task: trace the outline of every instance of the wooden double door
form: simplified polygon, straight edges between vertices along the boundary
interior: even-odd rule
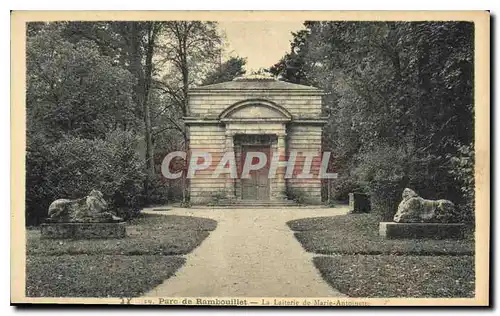
[[[270,180],[268,176],[270,163],[270,145],[242,145],[241,160],[240,166],[243,166],[248,152],[260,152],[266,154],[267,160],[266,165],[258,170],[253,170],[249,172],[249,178],[241,178],[241,198],[245,200],[270,200]],[[258,158],[253,158],[252,164],[258,163]],[[240,176],[241,174],[241,168],[240,170]]]

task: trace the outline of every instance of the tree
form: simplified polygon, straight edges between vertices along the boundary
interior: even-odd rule
[[[171,186],[163,181],[157,171],[165,152],[172,149],[179,150],[189,145],[182,118],[189,113],[187,95],[189,88],[201,84],[206,75],[215,71],[219,65],[216,60],[221,53],[221,39],[213,22],[197,22],[181,21],[159,22],[155,21],[129,22],[75,22],[29,23],[27,30],[27,123],[27,217],[36,223],[45,215],[48,204],[55,198],[81,196],[90,188],[101,188],[114,207],[129,214],[148,201],[165,202]],[[143,147],[145,155],[139,165],[135,152],[142,152]],[[236,64],[243,64],[243,60],[236,60]],[[136,185],[142,181],[142,190]],[[227,71],[233,72],[232,64]],[[236,65],[234,76],[239,71]]]
[[[199,84],[206,73],[215,68],[220,51],[221,37],[217,30],[215,22],[188,21],[171,21],[165,23],[163,36],[160,43],[159,56],[159,63],[164,69],[165,73],[160,80],[155,81],[154,88],[162,92],[169,99],[159,113],[163,113],[162,117],[170,122],[168,128],[173,127],[182,134],[184,141],[184,149],[190,148],[188,134],[183,123],[183,118],[189,116],[188,97],[189,88]],[[187,201],[187,180],[183,177],[184,184],[183,201]]]
[[[100,47],[103,54],[112,56],[116,63],[129,71],[136,79],[133,91],[133,99],[135,103],[135,115],[143,120],[143,124],[145,167],[148,177],[145,181],[146,196],[149,196],[150,185],[155,173],[154,149],[153,145],[154,131],[153,121],[151,115],[157,105],[151,103],[152,86],[153,78],[157,75],[158,69],[154,59],[158,52],[158,43],[166,22],[146,21],[144,22],[99,22],[95,23],[77,22],[67,25],[65,32],[68,37],[77,42],[83,39],[94,41]]]
[[[309,44],[309,30],[302,30],[292,34],[293,36],[290,53],[288,53],[276,64],[269,68],[269,72],[277,76],[286,81],[293,83],[306,85],[311,84],[308,80],[307,67],[305,63],[305,56],[307,55],[308,49],[307,45]],[[304,24],[309,26],[309,21]]]
[[[223,63],[216,69],[212,72],[208,74],[206,78],[203,80],[202,85],[207,85],[230,81],[237,77],[244,75],[245,73],[244,67],[246,63],[246,59],[241,57],[231,57]]]
[[[135,76],[136,80],[133,97],[136,104],[136,114],[143,119],[144,123],[145,159],[145,167],[150,177],[155,173],[154,156],[154,152],[152,140],[151,106],[149,100],[154,72],[153,57],[156,53],[157,41],[163,26],[163,22],[148,21],[146,22],[113,22],[107,25],[93,24],[84,27],[80,24],[77,25],[78,32],[84,36],[96,40],[101,46],[106,54],[112,54],[117,55],[117,62],[127,67],[130,72]],[[147,180],[145,184],[146,192],[148,189]]]
[[[216,29],[216,23],[212,22],[188,21],[176,21],[174,22],[166,22],[164,30],[165,31],[160,50],[160,64],[164,69],[165,73],[160,80],[156,81],[155,88],[159,90],[169,98],[171,102],[167,107],[173,107],[178,111],[181,116],[176,119],[170,119],[171,123],[179,129],[187,139],[184,127],[177,122],[182,122],[182,117],[189,115],[188,100],[188,92],[190,87],[200,84],[205,74],[216,67],[221,38]]]
[[[188,115],[187,93],[190,87],[201,84],[205,75],[215,69],[217,65],[216,58],[222,53],[221,38],[214,22],[186,21],[170,21],[166,22],[146,21],[142,22],[115,21],[111,22],[77,22],[61,23],[64,36],[69,42],[92,41],[99,49],[101,54],[109,57],[114,64],[129,71],[136,80],[132,90],[132,97],[135,104],[135,116],[143,121],[142,125],[145,147],[145,166],[150,178],[155,173],[156,161],[155,143],[164,143],[167,137],[180,137],[183,141],[186,149],[188,140],[182,118]],[[145,181],[145,189],[148,190],[149,179]]]
[[[151,113],[149,99],[153,77],[153,57],[155,53],[156,41],[163,25],[158,22],[147,22],[146,27],[145,59],[144,78],[144,83],[142,89],[142,106],[144,114],[146,148],[146,156],[147,168],[151,176],[154,174],[155,168],[153,147],[152,138],[152,130]]]
[[[26,219],[28,224],[37,224],[46,216],[49,204],[57,198],[79,198],[86,195],[92,189],[102,190],[113,209],[126,217],[136,213],[142,203],[140,186],[144,178],[136,152],[137,131],[141,126],[141,121],[136,116],[132,92],[135,82],[133,75],[114,61],[111,56],[103,55],[101,50],[95,42],[85,39],[76,42],[68,41],[64,34],[66,23],[28,25],[27,52],[27,90],[26,98],[27,120],[26,176]]]
[[[324,133],[324,148],[333,152],[335,168],[340,174],[339,185],[346,184],[344,192],[349,192],[353,187],[362,185],[367,190],[386,201],[398,199],[400,193],[394,194],[403,186],[412,186],[429,198],[446,196],[462,204],[464,196],[460,194],[460,183],[452,177],[450,159],[461,155],[459,149],[473,142],[473,24],[465,22],[305,22],[306,30],[294,34],[290,53],[286,54],[279,63],[271,67],[271,71],[288,81],[317,86],[325,90],[324,111],[330,117]],[[386,207],[392,213],[393,204]]]
[[[28,132],[45,134],[49,139],[56,140],[63,135],[71,135],[87,138],[103,138],[106,132],[111,129],[118,128],[129,129],[137,126],[133,111],[133,107],[131,91],[133,83],[133,78],[129,72],[119,67],[115,66],[110,58],[100,54],[98,48],[92,41],[81,41],[77,45],[67,41],[61,36],[61,25],[49,25],[27,38],[27,112]]]

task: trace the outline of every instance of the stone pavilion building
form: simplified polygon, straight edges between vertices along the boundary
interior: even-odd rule
[[[318,176],[321,162],[322,128],[326,121],[322,115],[322,90],[313,87],[283,82],[267,75],[258,74],[236,78],[232,81],[194,88],[189,91],[189,116],[185,118],[190,138],[189,146],[191,151],[205,151],[211,153],[213,163],[205,170],[198,170],[190,182],[190,199],[193,204],[202,204],[210,202],[214,195],[221,195],[230,200],[286,201],[299,193],[308,204],[321,204],[321,180]],[[268,158],[267,164],[259,170],[250,173],[250,178],[240,178],[244,158],[249,151],[265,153]],[[229,151],[234,152],[238,177],[232,178],[227,173],[214,178],[212,174],[224,153]],[[286,166],[279,167],[274,177],[268,178],[269,162],[275,154],[282,161],[289,161],[291,151],[297,151],[292,178],[285,179]],[[305,162],[310,162],[312,178],[299,177]],[[319,155],[311,159],[301,154],[307,152],[315,152]]]

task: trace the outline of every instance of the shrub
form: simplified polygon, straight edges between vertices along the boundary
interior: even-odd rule
[[[330,198],[329,201],[346,201],[349,199],[348,194],[354,192],[363,192],[360,186],[351,175],[339,175],[338,179],[330,179],[331,183],[329,188],[330,190],[329,194]]]
[[[183,184],[182,179],[170,179],[167,181],[168,185],[168,200],[171,201],[182,201]]]
[[[449,172],[460,185],[460,190],[463,195],[463,203],[458,204],[458,215],[462,221],[472,222],[474,219],[475,201],[475,181],[474,174],[475,170],[474,168],[475,164],[474,157],[474,148],[473,143],[465,146],[458,146],[457,153],[455,156],[450,155],[448,156],[451,168]]]
[[[69,136],[53,144],[46,143],[41,137],[29,137],[27,152],[26,212],[28,224],[38,224],[47,214],[48,206],[55,200],[61,198],[75,199],[85,196],[93,189],[101,190],[110,206],[110,210],[127,219],[137,214],[140,206],[144,204],[143,188],[144,182],[143,164],[136,150],[136,136],[132,133],[118,130],[107,134],[105,139],[83,139]]]
[[[286,192],[285,192],[287,199],[295,201],[296,203],[301,205],[306,203],[306,196],[305,192],[301,190],[296,188],[292,188],[287,186],[286,188]]]
[[[330,208],[334,208],[338,205],[333,201],[332,200],[327,202],[327,206]]]
[[[373,150],[365,152],[358,156],[358,163],[353,172],[360,184],[371,196],[372,210],[386,220],[390,220],[397,211],[397,207],[401,200],[401,195],[405,187],[411,188],[424,198],[429,199],[449,199],[457,205],[458,216],[463,220],[462,202],[463,198],[458,191],[459,186],[449,173],[450,168],[447,160],[443,157],[415,150],[408,145],[397,147],[385,145],[375,146]],[[471,170],[470,166],[455,169],[465,175]],[[463,186],[463,190],[474,188],[468,183]],[[466,165],[470,161],[466,159],[460,161]]]
[[[181,201],[180,206],[182,208],[191,208],[192,206],[191,202],[188,200],[184,201]]]
[[[147,202],[150,204],[166,204],[169,199],[170,191],[169,182],[160,174],[155,174],[155,176],[148,176],[149,181]]]
[[[25,186],[26,218],[26,223],[32,225],[38,225],[41,219],[47,216],[48,206],[57,194],[52,186],[47,183],[46,176],[49,172],[53,162],[50,155],[50,146],[44,146],[48,142],[41,133],[34,133],[27,136],[26,159],[26,182]]]
[[[210,206],[215,206],[219,205],[221,201],[227,198],[227,194],[225,190],[220,190],[213,192],[211,195],[211,199],[209,203],[207,204]]]
[[[381,146],[373,150],[362,154],[359,158],[359,164],[354,170],[354,174],[361,185],[363,185],[371,196],[371,202],[373,211],[388,220],[395,214],[404,184],[405,175],[404,164],[405,157],[404,153],[400,150],[386,146]]]

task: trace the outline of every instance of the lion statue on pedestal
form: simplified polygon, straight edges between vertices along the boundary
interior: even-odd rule
[[[62,222],[69,223],[73,222],[78,223],[100,223],[121,222],[123,219],[108,211],[108,204],[104,199],[103,194],[97,190],[92,190],[87,197],[74,200],[66,199],[60,199],[56,200],[50,204],[48,212],[48,217],[47,221],[52,222]]]
[[[455,205],[451,201],[442,199],[438,200],[428,200],[421,197],[414,191],[408,188],[405,188],[402,195],[402,200],[398,207],[398,210],[394,217],[394,222],[403,223],[447,223],[456,222],[455,209]]]

